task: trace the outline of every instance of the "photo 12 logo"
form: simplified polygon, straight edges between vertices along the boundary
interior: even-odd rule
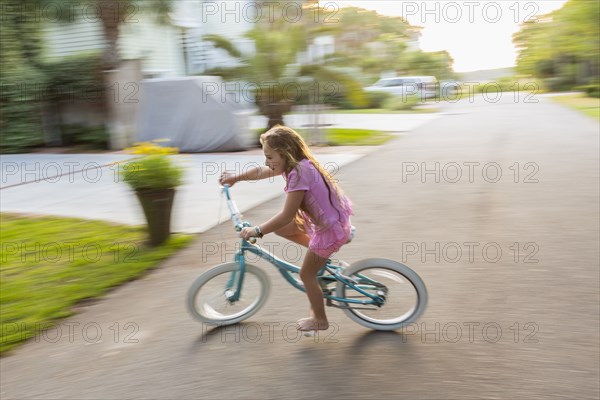
[[[79,82],[63,83],[46,83],[42,84],[38,83],[20,82],[2,82],[0,85],[0,96],[6,96],[23,101],[44,101],[48,99],[60,100],[60,104],[99,104],[107,100],[117,103],[139,103],[138,95],[140,86],[139,82],[115,82],[106,86],[102,83]]]
[[[311,6],[304,1],[299,0],[293,1],[202,1],[200,12],[202,23],[217,21],[223,23],[233,22],[238,23],[242,22],[257,23],[260,21],[266,21],[272,23],[275,21],[284,21],[287,23],[297,23],[304,19],[307,19],[317,23],[331,24],[340,22],[336,15],[341,7],[334,1],[319,2],[318,6]]]
[[[539,341],[536,336],[540,329],[538,324],[534,322],[527,322],[525,323],[515,322],[510,325],[503,325],[497,322],[484,322],[470,321],[468,322],[448,322],[444,323],[436,322],[430,322],[412,323],[403,328],[402,333],[402,340],[405,344],[410,336],[417,336],[422,343],[436,344],[441,343],[454,343],[467,341],[469,343],[497,343],[504,338],[506,340],[515,343],[537,344]]]
[[[258,161],[240,162],[214,162],[212,161],[202,162],[201,167],[201,183],[207,183],[219,178],[223,173],[232,174],[237,176],[244,175],[253,169],[264,166],[264,157],[263,160]],[[334,178],[340,169],[340,164],[330,161],[322,164],[323,169],[333,178],[334,182],[338,181]],[[251,183],[259,181],[257,180],[267,179],[272,183],[276,177],[270,176],[268,177],[259,175],[256,180],[251,180],[245,181]],[[320,175],[314,175],[309,177],[309,179],[320,179]]]
[[[137,336],[140,330],[139,325],[133,322],[126,322],[124,323],[114,322],[109,325],[103,325],[97,322],[86,322],[84,323],[78,322],[44,323],[10,322],[1,325],[1,337],[5,340],[14,340],[14,335],[20,335],[23,340],[30,337],[32,333],[36,334],[33,340],[37,343],[41,342],[54,343],[67,340],[70,344],[80,340],[86,343],[91,344],[103,343],[103,341],[112,339],[113,343],[136,344],[140,342]]]
[[[540,168],[536,162],[515,162],[509,165],[505,165],[495,162],[481,162],[477,161],[457,162],[402,162],[401,169],[402,183],[418,180],[422,183],[464,183],[462,182],[474,183],[477,181],[482,181],[486,183],[497,183],[503,181],[511,181],[514,183],[539,183],[538,175]]]
[[[402,17],[414,23],[424,23],[433,22],[437,23],[444,22],[453,24],[467,21],[470,23],[482,22],[495,24],[503,20],[509,19],[515,23],[535,22],[539,21],[536,17],[540,11],[539,3],[530,1],[526,2],[522,1],[502,1],[502,2],[490,1],[399,1],[398,5]]]
[[[223,325],[207,323],[202,323],[202,342],[205,343],[214,340],[218,340],[222,343],[273,343],[280,340],[289,343],[296,343],[302,340],[311,340],[315,342],[337,343],[340,341],[335,337],[339,330],[338,323],[330,322],[328,331],[318,331],[309,333],[300,331],[296,328],[296,322],[267,322],[257,323],[253,322],[247,323],[245,322],[241,324],[229,325]]]
[[[79,242],[51,242],[47,243],[33,242],[8,242],[4,241],[1,245],[1,262],[5,263],[11,260],[22,263],[44,263],[73,262],[76,260],[82,260],[88,263],[94,263],[98,262],[106,257],[110,257],[113,262],[118,263],[132,263],[139,262],[138,256],[140,249],[139,244],[132,242],[116,242],[109,245],[93,242],[83,244]]]
[[[0,179],[3,188],[19,185],[25,183],[55,183],[64,182],[73,183],[82,181],[86,183],[97,183],[104,177],[111,177],[113,182],[118,183],[122,181],[121,176],[123,172],[136,172],[138,167],[136,164],[132,164],[125,162],[114,162],[107,164],[101,164],[93,161],[87,162],[72,161],[48,162],[24,162],[4,161],[0,163]]]
[[[539,250],[539,245],[534,242],[526,242],[524,243],[516,242],[505,245],[495,242],[435,242],[431,243],[421,242],[403,242],[401,246],[401,259],[403,263],[419,261],[423,263],[448,263],[453,264],[461,262],[472,263],[491,263],[495,264],[504,260],[516,264],[538,264],[540,261],[537,257]]]
[[[53,1],[35,1],[7,2],[3,1],[0,5],[0,22],[8,21],[9,18],[18,18],[23,22],[50,23],[60,24],[79,21],[87,23],[92,23],[96,22],[101,23],[110,21],[120,23],[139,23],[140,5],[134,1],[106,0],[96,1],[67,1],[59,0]]]
[[[263,98],[266,101],[276,100],[282,102],[287,102],[293,104],[304,99],[316,99],[325,103],[329,102],[341,93],[341,87],[339,82],[335,81],[312,81],[306,84],[301,84],[297,82],[281,82],[275,81],[253,82],[238,82],[204,81],[201,83],[202,95],[202,102],[215,101],[222,103],[230,102],[237,103],[249,103],[260,102]]]
[[[241,245],[239,241],[232,244],[225,242],[215,242],[209,241],[202,243],[201,253],[202,255],[202,262],[205,263],[209,261],[224,263],[234,259],[235,255],[241,251]],[[272,242],[263,240],[260,244],[262,248],[272,254],[281,252],[283,258],[290,263],[300,263],[304,258],[306,248],[294,242],[289,242],[281,243],[276,241]],[[245,259],[247,263],[255,263],[260,261],[261,257],[251,252],[245,252]]]

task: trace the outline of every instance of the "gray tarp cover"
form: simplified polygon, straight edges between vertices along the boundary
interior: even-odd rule
[[[234,96],[222,96],[223,87],[221,77],[193,77],[150,79],[141,81],[141,99],[137,141],[150,141],[156,139],[170,139],[165,145],[178,148],[181,152],[234,151],[245,149],[252,144],[252,134],[250,128],[250,116],[253,112]]]

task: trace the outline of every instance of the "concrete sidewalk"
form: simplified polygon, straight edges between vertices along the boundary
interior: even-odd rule
[[[145,223],[144,215],[136,197],[125,183],[121,182],[115,162],[124,160],[132,156],[119,154],[95,155],[25,155],[2,156],[2,187],[0,199],[0,209],[4,212],[38,214],[101,220],[130,225],[141,225]],[[230,217],[225,205],[221,203],[218,177],[222,171],[243,171],[263,163],[265,158],[256,151],[237,154],[186,154],[175,156],[178,163],[185,167],[184,184],[177,189],[172,216],[172,230],[176,232],[196,233],[205,231]],[[282,177],[276,177],[275,183],[264,180],[238,186],[236,200],[242,212],[280,195],[283,191],[284,183]],[[369,149],[354,148],[346,154],[317,154],[319,161],[334,174],[344,165],[362,157]],[[219,211],[220,203],[223,208]]]
[[[440,113],[408,114],[351,114],[335,113],[331,114],[326,113],[318,115],[318,121],[313,114],[289,114],[284,117],[285,124],[292,127],[297,128],[316,123],[329,125],[333,128],[344,128],[367,129],[379,130],[389,132],[408,132],[440,117]],[[255,116],[252,120],[252,128],[257,129],[266,126],[267,118],[260,116]],[[442,102],[439,107],[443,107]]]

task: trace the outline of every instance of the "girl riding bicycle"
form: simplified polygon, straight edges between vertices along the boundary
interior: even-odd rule
[[[286,181],[285,191],[287,195],[283,209],[267,221],[254,227],[246,227],[240,232],[243,238],[259,237],[272,232],[308,248],[300,273],[311,307],[311,316],[297,321],[297,329],[303,331],[327,330],[329,326],[323,303],[323,294],[316,277],[318,272],[326,263],[328,258],[349,240],[351,233],[350,215],[352,215],[352,204],[329,174],[317,161],[300,135],[289,127],[275,126],[261,136],[260,140],[266,160],[265,166],[260,166],[238,174],[222,173],[219,183],[232,185],[239,181],[264,179],[282,175]]]

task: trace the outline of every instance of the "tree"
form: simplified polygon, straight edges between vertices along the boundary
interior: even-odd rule
[[[19,152],[31,146],[42,144],[42,127],[39,106],[39,99],[36,93],[36,89],[42,86],[45,81],[44,71],[40,68],[41,60],[42,41],[40,27],[31,13],[32,7],[40,2],[32,0],[25,0],[18,4],[2,4],[0,19],[0,151],[5,152]]]
[[[331,32],[336,38],[336,53],[327,60],[334,65],[343,66],[352,65],[358,67],[366,74],[372,76],[379,76],[382,72],[396,70],[407,48],[407,43],[410,39],[415,29],[404,18],[380,15],[374,11],[370,11],[354,7],[346,7],[341,9],[334,16],[340,21],[332,26]]]
[[[302,21],[291,23],[282,18],[269,20],[263,19],[243,36],[254,42],[254,51],[250,54],[242,52],[226,38],[216,35],[205,35],[203,39],[212,43],[215,48],[222,49],[237,60],[238,66],[236,67],[214,69],[205,73],[220,75],[226,80],[244,81],[254,86],[255,101],[260,113],[268,118],[267,129],[282,123],[284,114],[290,111],[292,105],[308,92],[323,93],[323,89],[318,87],[319,79],[336,76],[338,80],[346,81],[350,79],[329,71],[324,66],[316,64],[299,67],[297,63],[298,54],[306,49],[311,40],[316,36],[328,31],[328,27],[310,20],[314,14],[308,11],[302,13]],[[301,77],[312,77],[312,88],[306,86]],[[306,2],[304,10],[315,6],[313,2]]]
[[[227,51],[232,57],[236,57],[240,65],[236,67],[226,68],[219,68],[207,71],[207,74],[214,74],[222,76],[226,80],[245,81],[254,87],[255,102],[261,113],[268,118],[268,128],[278,124],[283,124],[283,116],[291,107],[290,97],[285,95],[285,89],[294,81],[293,77],[286,75],[286,67],[294,62],[297,51],[302,48],[292,32],[285,32],[272,30],[257,26],[248,32],[245,36],[254,40],[255,50],[253,54],[244,54],[225,38],[217,35],[205,35],[204,39],[211,42],[216,47]]]
[[[107,45],[105,49],[103,58],[106,69],[113,69],[118,67],[120,61],[120,57],[118,49],[118,41],[121,24],[125,23],[127,18],[134,14],[139,10],[148,13],[154,13],[158,23],[165,24],[168,20],[168,13],[172,11],[173,4],[173,0],[87,0],[87,2],[95,6],[99,13],[105,38]]]
[[[453,59],[447,51],[429,52],[417,51],[405,52],[400,65],[405,75],[429,75],[438,77],[440,79],[447,79],[451,78],[455,75],[451,68],[453,63]]]
[[[327,59],[332,65],[343,66],[352,65],[357,67],[372,81],[379,78],[382,73],[392,71],[398,75],[412,74],[419,75],[434,75],[442,79],[453,77],[452,66],[453,60],[446,51],[427,53],[420,50],[411,50],[409,44],[419,33],[420,27],[410,25],[403,17],[396,17],[381,15],[374,11],[370,11],[355,7],[341,8],[336,15],[340,22],[334,26],[331,32],[336,38],[336,53]]]
[[[118,48],[118,41],[121,24],[125,23],[132,10],[140,10],[146,13],[154,13],[157,21],[165,24],[168,20],[168,13],[172,8],[173,0],[86,0],[96,6],[99,11],[105,39],[107,45],[104,50],[103,55],[104,70],[108,72],[104,76],[104,87],[108,89],[114,82],[110,72],[118,69],[121,59]],[[112,99],[108,97],[108,91],[105,91],[105,103],[107,115],[107,126],[110,136],[110,147],[119,149],[124,147],[128,144],[127,133],[117,117],[118,112],[116,107],[120,107]]]
[[[46,96],[46,86],[54,82],[47,82],[48,77],[46,73],[50,65],[42,57],[44,47],[42,27],[40,10],[60,10],[55,14],[65,23],[74,22],[73,6],[82,8],[86,5],[94,5],[101,19],[106,45],[102,57],[104,70],[113,70],[118,68],[120,60],[117,44],[119,33],[119,27],[131,13],[131,10],[153,11],[160,22],[165,22],[173,3],[173,0],[86,0],[79,2],[73,2],[69,0],[22,0],[9,4],[2,3],[0,10],[1,69],[0,76],[2,91],[0,95],[0,106],[2,113],[0,120],[1,136],[0,146],[3,151],[21,151],[31,146],[43,144],[42,133],[41,107],[44,102],[54,101],[52,97]],[[105,108],[110,109],[110,101],[105,99]]]
[[[600,28],[597,21],[600,17],[600,3],[596,1],[580,1],[570,0],[562,8],[540,18],[536,21],[528,21],[521,26],[521,30],[513,36],[513,41],[519,51],[517,62],[517,69],[520,73],[541,78],[545,78],[552,83],[551,89],[559,89],[571,87],[577,84],[598,81],[600,49]]]

